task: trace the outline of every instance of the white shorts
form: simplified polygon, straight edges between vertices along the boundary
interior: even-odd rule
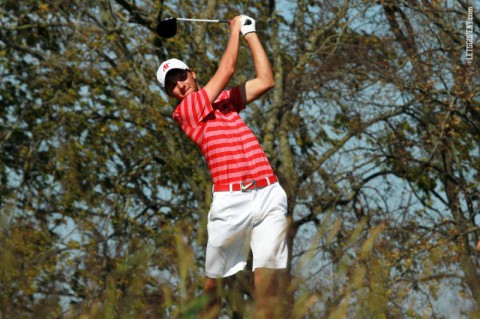
[[[214,192],[208,219],[208,241],[206,253],[206,264],[205,268],[207,277],[214,278],[228,277],[244,269],[246,265],[250,247],[253,253],[253,271],[257,268],[283,269],[287,267],[288,250],[286,242],[287,220],[287,197],[285,192],[278,182],[269,186],[256,190],[228,192]]]

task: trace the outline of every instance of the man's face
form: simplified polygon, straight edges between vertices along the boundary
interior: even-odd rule
[[[165,88],[168,95],[175,98],[179,100],[183,100],[187,96],[197,91],[198,91],[198,85],[196,81],[196,76],[194,71],[186,70],[176,69],[168,72],[165,83]]]

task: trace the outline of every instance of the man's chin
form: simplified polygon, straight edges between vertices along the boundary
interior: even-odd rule
[[[192,88],[188,90],[187,91],[184,96],[185,97],[186,97],[196,92],[195,89]]]
[[[192,88],[192,89],[187,90],[183,96],[176,96],[177,100],[181,100],[180,101],[184,99],[188,96],[196,92],[196,90]]]

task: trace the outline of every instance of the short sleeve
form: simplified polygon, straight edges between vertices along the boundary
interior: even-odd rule
[[[236,108],[236,109],[238,112],[242,110],[246,107],[244,103],[243,102],[240,92],[239,86],[236,86],[231,90],[231,94],[230,99],[232,103]]]
[[[214,109],[219,109],[223,107],[227,107],[232,111],[240,112],[241,110],[245,109],[245,105],[241,97],[240,90],[238,86],[237,86],[232,89],[233,90],[224,91],[220,94],[218,98],[214,101],[213,106]]]

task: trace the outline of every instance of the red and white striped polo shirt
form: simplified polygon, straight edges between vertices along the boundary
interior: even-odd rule
[[[187,135],[200,149],[207,163],[214,183],[223,184],[234,183],[248,180],[265,178],[274,175],[272,168],[264,152],[253,133],[242,120],[238,113],[245,108],[241,98],[239,88],[235,88],[229,91],[223,91],[212,105],[205,90],[200,90],[187,96],[176,108],[173,116]]]

